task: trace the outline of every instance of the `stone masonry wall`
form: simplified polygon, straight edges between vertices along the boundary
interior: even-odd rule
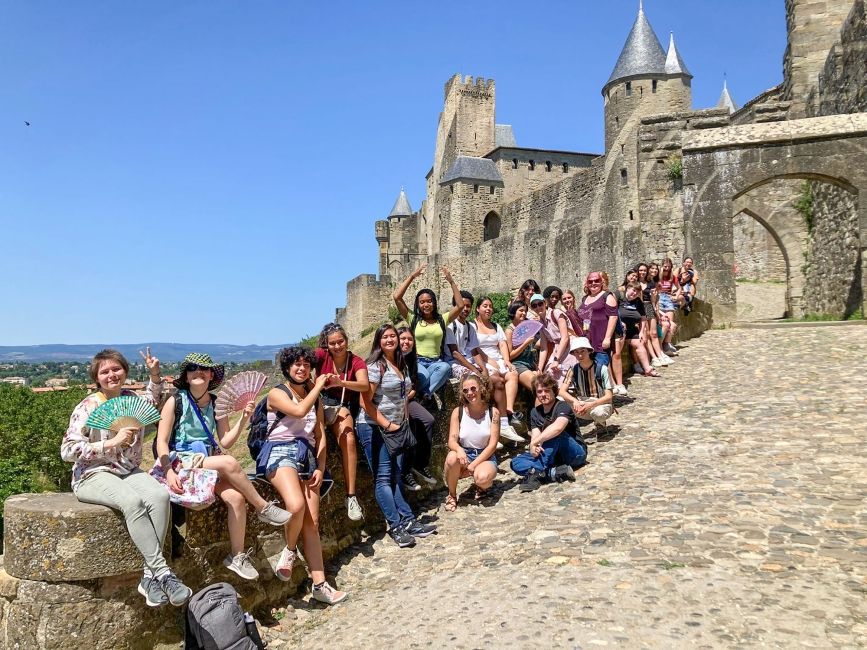
[[[813,90],[807,108],[810,115],[826,115],[867,111],[867,11],[864,0],[856,0],[841,31],[840,43],[836,44],[828,55],[816,86]]]
[[[856,195],[830,183],[811,182],[813,197],[813,224],[808,255],[805,292],[805,309],[807,313],[831,314],[846,317],[861,308],[861,264],[857,202]]]
[[[741,280],[747,280],[785,282],[787,278],[785,260],[778,245],[768,230],[761,224],[753,218],[744,213],[734,216],[733,222],[734,238],[734,254],[736,269],[736,279]]]

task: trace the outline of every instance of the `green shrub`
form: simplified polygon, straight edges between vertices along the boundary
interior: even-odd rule
[[[666,163],[667,173],[670,180],[675,181],[683,179],[683,161],[682,156],[676,154],[672,154],[667,158]]]
[[[809,180],[805,180],[801,185],[800,192],[793,205],[799,213],[801,213],[806,225],[808,233],[811,234],[814,226],[813,197],[812,186]]]

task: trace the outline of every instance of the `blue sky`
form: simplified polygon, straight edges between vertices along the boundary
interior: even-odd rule
[[[0,17],[0,345],[160,341],[245,344],[290,342],[317,331],[345,301],[345,281],[358,274],[377,271],[373,221],[385,217],[403,184],[415,209],[422,201],[445,81],[456,72],[497,79],[497,122],[513,124],[519,146],[602,153],[602,90],[637,13],[637,0],[519,2],[501,1],[423,3],[367,2],[296,3],[153,0],[139,3],[3,0]],[[786,20],[783,0],[676,1],[646,0],[645,10],[664,47],[672,30],[683,58],[693,74],[693,107],[711,107],[719,97],[724,72],[738,104],[781,82]]]

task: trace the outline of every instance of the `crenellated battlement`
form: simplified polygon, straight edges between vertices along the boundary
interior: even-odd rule
[[[470,75],[463,76],[459,73],[457,73],[447,81],[444,88],[444,96],[447,100],[451,92],[464,94],[493,95],[495,92],[495,80],[491,78],[487,79],[483,77],[474,77]]]

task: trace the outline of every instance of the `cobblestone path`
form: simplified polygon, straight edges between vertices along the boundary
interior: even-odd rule
[[[303,599],[291,602],[280,625],[267,631],[274,647],[320,648],[513,647],[597,648],[867,647],[867,481],[865,408],[867,395],[856,369],[867,355],[867,327],[843,327],[713,331],[685,344],[677,361],[660,379],[636,379],[629,387],[635,402],[621,403],[616,437],[591,447],[590,461],[571,484],[547,486],[531,494],[519,494],[504,461],[496,496],[481,506],[463,499],[456,514],[437,507],[443,495],[434,494],[426,514],[440,525],[439,534],[420,541],[414,549],[399,549],[386,537],[350,550],[328,568],[340,587],[352,592],[347,601],[329,609]]]

